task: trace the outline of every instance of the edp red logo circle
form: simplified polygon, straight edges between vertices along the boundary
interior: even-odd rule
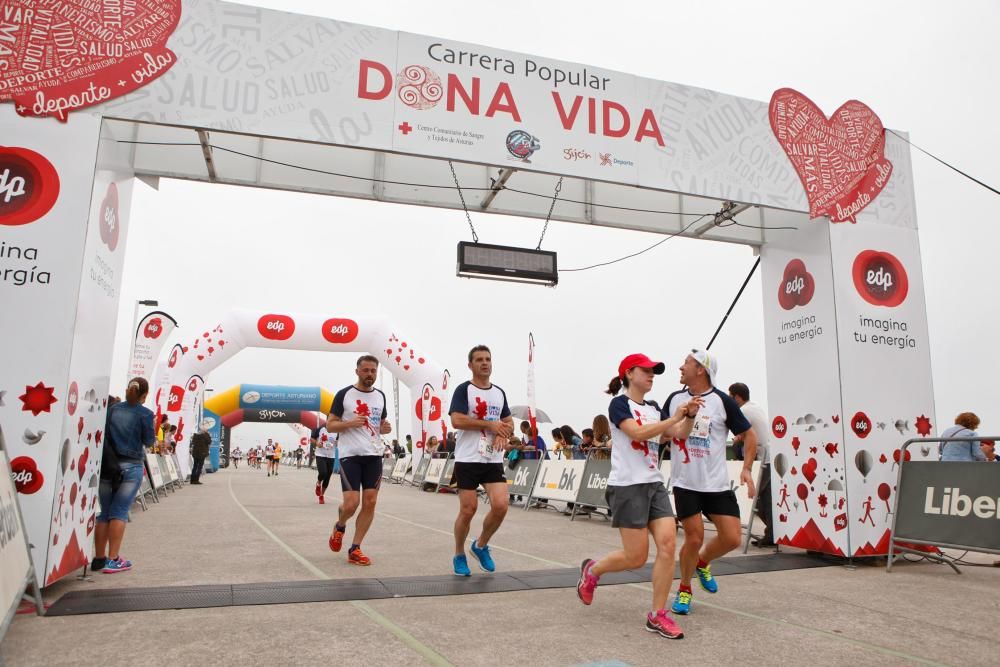
[[[41,472],[38,470],[36,462],[31,457],[25,456],[15,457],[10,463],[12,478],[14,482],[17,492],[24,495],[31,495],[38,491],[44,483],[44,478]]]
[[[47,214],[56,202],[60,189],[59,177],[53,165],[42,155],[29,149],[16,147],[0,147],[0,225],[17,226],[31,223]]]
[[[149,320],[145,326],[143,333],[145,338],[154,339],[158,338],[162,334],[163,328],[162,320],[160,317],[156,317]],[[176,349],[174,353],[176,355]]]
[[[908,278],[903,264],[893,255],[885,251],[865,250],[857,255],[853,263],[852,274],[856,290],[865,301],[876,306],[895,307],[904,302],[908,292]]]
[[[181,386],[173,385],[170,390],[167,401],[167,410],[171,412],[179,411],[184,397],[185,391]]]
[[[79,396],[79,390],[77,382],[73,380],[69,388],[67,399],[67,411],[70,416],[74,416],[78,406]]]
[[[355,321],[348,319],[332,318],[325,321],[322,326],[322,334],[325,340],[334,344],[346,344],[352,342],[357,338],[359,331],[359,326]]]
[[[427,420],[431,422],[438,421],[441,417],[441,401],[436,395],[430,399],[430,406],[429,413]],[[423,419],[423,398],[418,398],[415,404],[415,412],[417,419]]]
[[[112,252],[116,249],[119,238],[119,200],[117,187],[115,183],[111,183],[108,188],[107,192],[101,206],[99,216],[100,236],[102,240]]]
[[[850,426],[857,437],[862,439],[866,438],[871,431],[872,424],[868,416],[863,412],[857,412],[852,418]]]
[[[786,435],[788,427],[785,418],[781,416],[776,416],[772,422],[772,432],[775,437],[780,439]]]
[[[815,282],[813,276],[806,269],[804,262],[799,259],[793,259],[786,265],[781,282],[779,283],[778,296],[779,305],[786,310],[791,310],[797,306],[805,306],[810,302],[815,292]]]
[[[280,341],[287,340],[293,335],[295,328],[294,320],[289,316],[277,314],[268,314],[261,317],[258,322],[257,329],[261,336],[267,339]]]

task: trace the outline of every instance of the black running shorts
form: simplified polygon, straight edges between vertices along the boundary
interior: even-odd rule
[[[340,474],[342,491],[359,491],[380,488],[383,470],[382,463],[382,457],[375,455],[360,455],[340,459]]]
[[[739,518],[740,514],[739,506],[734,491],[710,492],[700,492],[674,486],[673,491],[677,518],[682,520],[700,513],[708,517],[715,515],[733,516]]]
[[[454,468],[454,478],[459,489],[466,490],[476,490],[478,486],[493,483],[502,483],[506,485],[506,478],[502,463],[456,462]]]

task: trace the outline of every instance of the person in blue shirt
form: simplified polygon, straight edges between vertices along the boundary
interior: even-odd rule
[[[985,461],[986,457],[979,441],[961,441],[957,442],[945,442],[940,445],[940,461]],[[958,437],[975,437],[979,434],[975,431],[979,427],[980,421],[978,416],[970,412],[963,412],[956,417],[955,424],[941,433],[941,438]]]
[[[146,447],[151,447],[156,441],[154,426],[154,413],[143,405],[149,390],[148,383],[143,377],[135,377],[127,385],[125,401],[116,403],[108,409],[99,488],[99,495],[101,511],[96,520],[95,531],[95,555],[91,569],[113,574],[132,569],[132,562],[121,557],[120,550],[130,509],[138,492],[143,478]]]
[[[537,427],[533,437],[531,434],[532,430],[529,421],[523,421],[520,426],[522,447],[522,452],[521,457],[526,460],[533,459],[548,459],[547,447],[545,441],[537,432]]]

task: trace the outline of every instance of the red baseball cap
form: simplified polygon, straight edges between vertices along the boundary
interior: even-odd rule
[[[653,362],[646,354],[636,353],[627,356],[620,362],[618,372],[619,378],[624,378],[625,374],[632,368],[637,367],[652,369],[655,374],[662,374],[665,370],[665,364],[662,362]]]

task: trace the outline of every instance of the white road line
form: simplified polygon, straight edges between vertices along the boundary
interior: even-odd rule
[[[394,635],[412,650],[423,657],[427,663],[440,667],[453,667],[449,661],[399,626],[364,602],[351,600],[350,604],[357,608],[378,624]],[[236,504],[252,522],[311,573],[318,578],[331,581],[332,577],[321,570],[279,538],[243,505],[236,496],[232,486],[233,477],[229,475],[228,486],[230,496]]]

